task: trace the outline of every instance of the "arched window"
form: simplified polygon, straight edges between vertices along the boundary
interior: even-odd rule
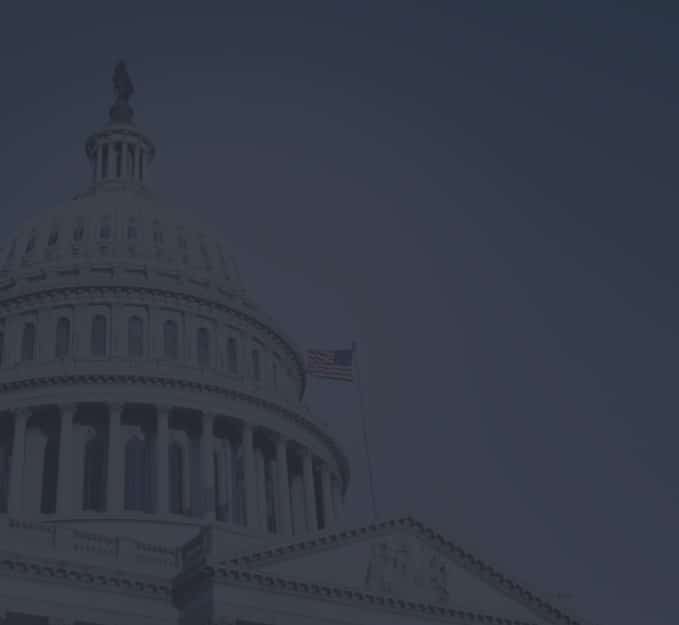
[[[144,348],[143,344],[144,340],[144,333],[143,322],[141,318],[137,316],[129,317],[128,324],[128,355],[134,357],[139,357],[143,356]]]
[[[93,318],[91,330],[91,353],[95,356],[105,356],[107,352],[107,321],[105,316],[99,314]]]
[[[150,491],[149,476],[149,462],[147,444],[139,436],[135,435],[128,440],[125,449],[125,510],[147,511],[150,507],[149,495]]]
[[[180,250],[180,256],[181,254],[183,264],[188,264],[188,252],[187,254],[188,244],[187,239],[185,234],[181,231],[179,231],[177,237],[177,243]]]
[[[55,354],[57,358],[64,358],[70,353],[71,335],[71,323],[69,319],[65,317],[60,317],[57,323],[56,330]]]
[[[258,349],[252,349],[252,365],[253,375],[254,379],[258,381],[261,379],[260,358],[260,354]]]
[[[84,220],[82,217],[78,217],[75,222],[74,226],[73,235],[73,240],[77,243],[82,241],[84,234]]]
[[[84,475],[82,499],[84,511],[103,511],[105,508],[105,473],[104,460],[106,456],[106,451],[104,443],[100,436],[95,435],[86,442],[84,452]]]
[[[104,240],[109,240],[111,237],[111,217],[105,216],[102,220],[99,234],[100,238]]]
[[[52,247],[57,244],[59,234],[58,225],[53,225],[53,226],[48,239],[48,247]]]
[[[128,240],[137,240],[137,233],[136,220],[134,217],[130,217],[128,221],[127,236]]]
[[[15,255],[16,251],[16,239],[12,241],[8,254],[5,260],[6,265],[10,263],[13,259]]]
[[[227,342],[227,356],[228,368],[229,372],[233,374],[237,373],[238,369],[238,364],[237,345],[236,340],[232,337],[230,337]]]
[[[158,246],[163,245],[163,233],[161,229],[160,223],[158,220],[154,220],[153,226],[154,230],[153,234],[154,244]]]
[[[21,361],[31,361],[35,359],[36,339],[36,328],[34,322],[28,322],[24,325],[21,346]]]
[[[166,320],[163,325],[163,348],[165,357],[171,359],[177,359],[179,354],[178,343],[178,324],[173,320]]]
[[[207,329],[202,327],[197,330],[197,355],[198,363],[202,366],[208,366],[210,363],[210,354],[209,333]]]
[[[169,508],[171,513],[180,514],[185,513],[184,506],[184,456],[182,447],[178,442],[174,441],[170,444],[169,455],[169,482],[170,486],[169,501]]]

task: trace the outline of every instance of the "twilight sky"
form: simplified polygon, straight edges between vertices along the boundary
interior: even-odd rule
[[[305,347],[344,347],[359,341],[381,516],[410,513],[513,574],[549,592],[568,592],[582,616],[600,624],[667,625],[676,620],[679,503],[677,357],[679,353],[678,226],[679,7],[653,2],[270,2],[178,3],[27,3],[6,12],[0,25],[2,96],[0,100],[2,230],[83,190],[89,179],[82,144],[88,133],[106,122],[114,60],[126,58],[135,87],[136,121],[158,145],[152,186],[172,204],[215,224],[238,255],[242,273],[256,299]],[[347,520],[360,525],[370,517],[356,392],[350,386],[312,381],[306,402],[337,432],[355,465]]]

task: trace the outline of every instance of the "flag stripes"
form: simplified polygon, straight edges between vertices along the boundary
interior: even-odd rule
[[[307,350],[306,355],[306,361],[307,373],[313,376],[338,381],[353,382],[353,350]]]

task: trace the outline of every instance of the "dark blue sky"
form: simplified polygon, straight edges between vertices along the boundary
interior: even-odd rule
[[[171,203],[215,223],[238,254],[244,276],[258,300],[306,347],[343,347],[355,338],[360,344],[381,514],[411,513],[523,579],[549,591],[568,592],[584,616],[598,623],[665,625],[675,620],[679,514],[678,409],[679,298],[677,272],[679,10],[667,3],[597,2],[410,2],[239,3],[189,4],[26,3],[6,12],[0,25],[2,222],[10,230],[24,216],[54,205],[82,190],[88,179],[82,145],[87,134],[106,121],[114,60],[125,57],[135,84],[137,120],[159,146],[153,185]],[[363,523],[369,512],[356,399],[352,388],[315,382],[307,402],[335,428],[355,462],[350,521]]]

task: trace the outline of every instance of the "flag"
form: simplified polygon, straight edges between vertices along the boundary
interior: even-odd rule
[[[340,381],[353,382],[353,349],[345,349],[343,350],[307,350],[306,357],[307,373],[313,376]]]

